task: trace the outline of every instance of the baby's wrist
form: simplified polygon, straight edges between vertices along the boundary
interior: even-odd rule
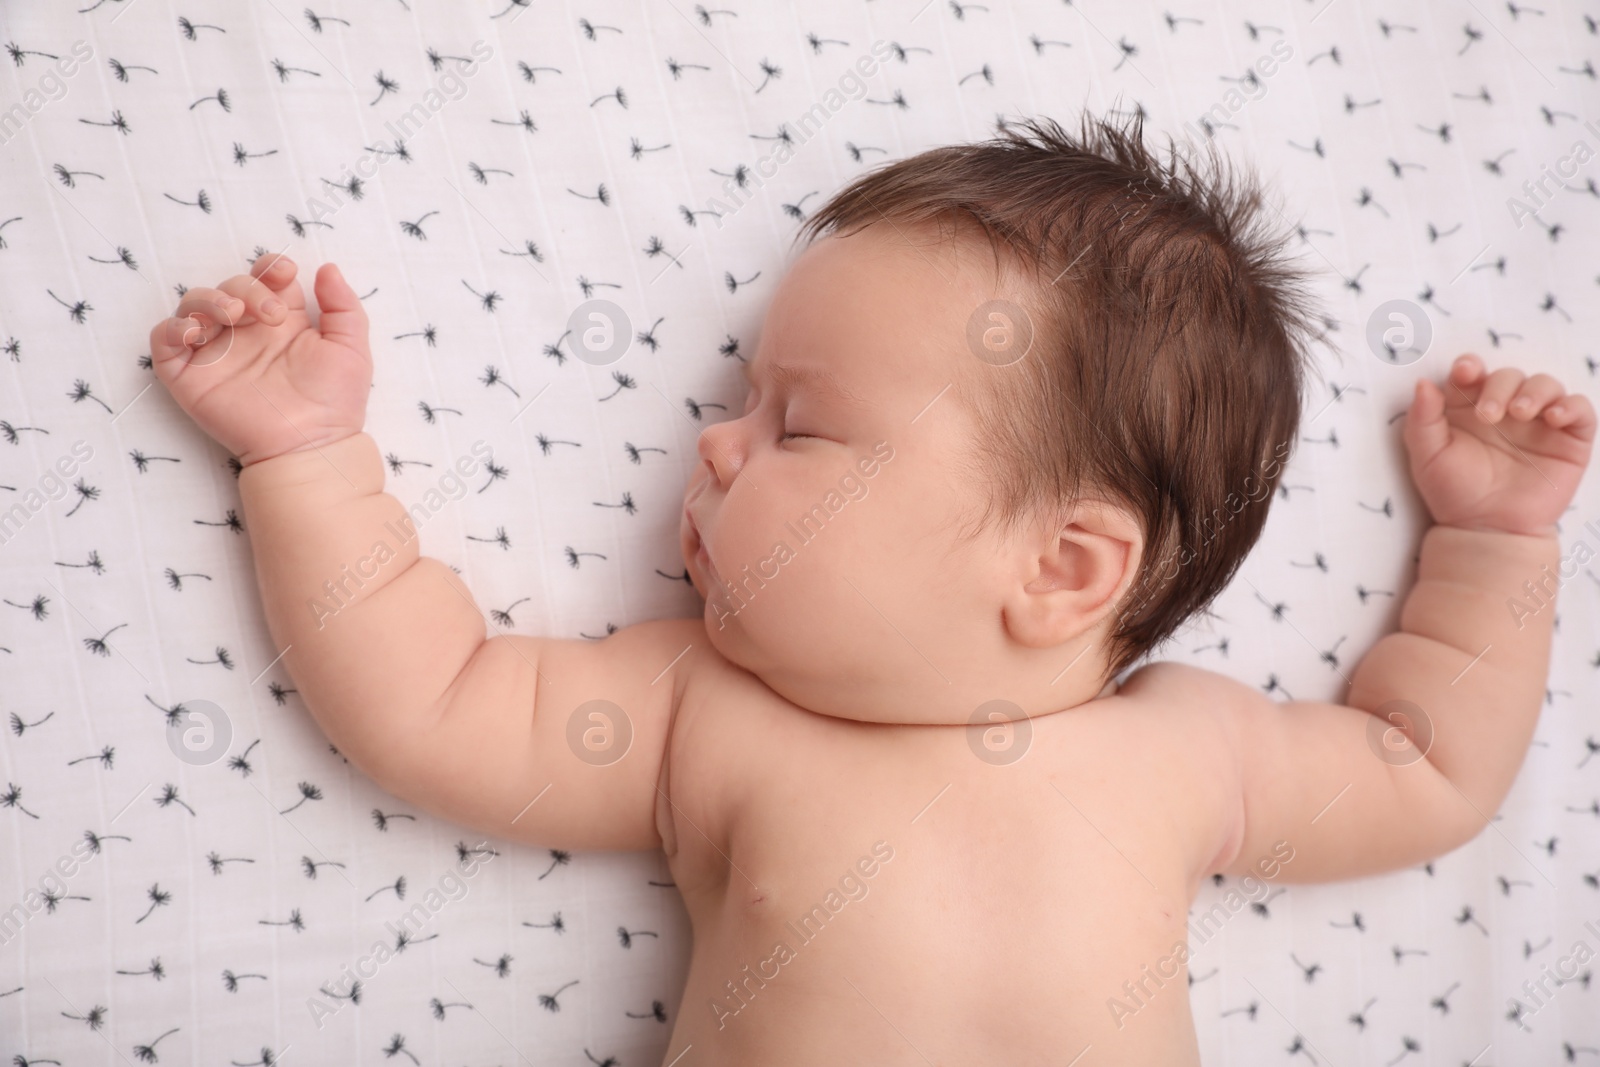
[[[1521,526],[1479,522],[1460,521],[1451,523],[1435,523],[1439,527],[1445,527],[1471,533],[1481,533],[1558,540],[1559,534],[1558,527],[1553,523],[1540,526]]]
[[[342,431],[329,431],[324,437],[312,439],[302,439],[299,443],[281,449],[247,450],[236,457],[242,468],[248,468],[266,462],[301,453],[309,453],[313,454],[336,445],[362,433],[360,428]]]
[[[241,492],[247,497],[260,493],[288,490],[313,492],[317,497],[329,499],[383,492],[385,470],[377,442],[362,430],[342,437],[260,458],[244,465],[240,475]]]

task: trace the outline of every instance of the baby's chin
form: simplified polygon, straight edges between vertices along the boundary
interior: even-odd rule
[[[714,648],[728,661],[760,677],[762,668],[770,669],[770,661],[760,654],[759,643],[745,630],[737,612],[726,609],[707,597],[704,606],[703,617],[709,640]],[[701,589],[698,579],[695,588]],[[691,577],[696,572],[691,568]],[[705,597],[703,589],[700,594]]]
[[[813,653],[793,634],[768,630],[758,624],[746,625],[742,613],[720,612],[709,603],[703,615],[710,643],[725,660],[756,678],[779,698],[799,708],[831,718],[858,722],[892,724],[964,724],[968,715],[959,708],[937,709],[932,701],[884,699],[872,692],[872,686],[842,680],[835,657]],[[897,693],[907,686],[890,686]]]
[[[685,558],[685,572],[688,576],[691,586],[704,602],[708,598],[703,579],[698,573],[694,562],[686,553]]]
[[[761,626],[746,626],[745,612],[732,610],[712,601],[706,601],[703,618],[711,645],[727,661],[756,677],[779,695],[805,708],[815,701],[817,684],[823,682],[823,678],[811,679],[816,664],[804,662],[805,657],[795,652],[797,641],[785,639],[783,633],[771,633]]]

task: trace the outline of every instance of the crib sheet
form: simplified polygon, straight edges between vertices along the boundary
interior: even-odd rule
[[[0,10],[0,596],[0,986],[0,1057],[20,1063],[654,1064],[664,1059],[685,976],[688,923],[660,855],[564,853],[482,838],[387,797],[332,749],[300,704],[262,622],[232,464],[153,383],[146,333],[189,286],[214,284],[266,250],[341,265],[372,317],[376,372],[368,422],[403,503],[430,502],[423,550],[458,568],[499,629],[574,637],[699,610],[676,547],[677,510],[699,429],[740,406],[740,378],[801,219],[857,172],[933,145],[986,137],[1008,118],[1142,112],[1151,133],[1216,147],[1263,170],[1317,280],[1329,331],[1298,447],[1261,543],[1223,598],[1163,652],[1288,697],[1337,697],[1343,674],[1396,619],[1425,516],[1406,478],[1396,422],[1415,380],[1467,349],[1594,390],[1600,273],[1600,40],[1594,3],[1197,2],[842,0],[796,2],[308,0],[311,6],[188,0],[69,0]],[[1596,571],[1575,564],[1563,585],[1547,705],[1514,794],[1473,843],[1424,867],[1339,885],[1208,884],[1196,904],[1191,975],[1155,995],[1189,995],[1208,1064],[1600,1063],[1600,1002],[1590,958],[1600,946],[1600,747]],[[627,354],[613,364],[577,358],[568,316],[597,297],[626,313]],[[1600,490],[1591,476],[1563,525],[1564,551],[1587,560],[1600,546]],[[227,732],[209,762],[173,750],[168,722],[201,710]]]

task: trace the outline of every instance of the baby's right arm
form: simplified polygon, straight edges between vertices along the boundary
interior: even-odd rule
[[[386,789],[446,818],[501,836],[553,847],[643,849],[661,846],[654,818],[657,784],[671,717],[705,628],[698,618],[632,626],[598,642],[486,635],[486,620],[452,569],[421,554],[402,504],[383,490],[385,468],[374,440],[361,431],[371,374],[365,314],[356,295],[332,265],[321,268],[315,284],[323,319],[312,328],[292,261],[266,257],[219,288],[189,290],[174,317],[151,331],[155,373],[197,422],[246,464],[238,480],[268,627],[307,707],[338,750]],[[590,700],[610,701],[625,713],[621,720],[603,706],[578,710]],[[210,317],[210,325],[187,319],[195,312]]]
[[[1219,859],[1218,870],[1247,874],[1281,840],[1294,847],[1294,863],[1283,870],[1288,881],[1319,881],[1361,876],[1421,862],[1463,844],[1490,823],[1519,771],[1544,700],[1554,617],[1549,580],[1562,565],[1554,524],[1568,506],[1588,462],[1596,425],[1592,404],[1545,374],[1528,378],[1511,368],[1490,372],[1474,357],[1461,357],[1452,367],[1444,390],[1430,381],[1420,382],[1404,428],[1414,480],[1435,521],[1420,548],[1417,581],[1402,605],[1399,630],[1380,640],[1352,672],[1343,703],[1275,702],[1231,680],[1194,670],[1175,680],[1219,717],[1240,799],[1237,854]],[[1543,587],[1536,607],[1526,591]]]

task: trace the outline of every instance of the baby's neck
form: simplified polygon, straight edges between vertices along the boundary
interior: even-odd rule
[[[779,696],[798,707],[826,717],[872,723],[929,726],[970,725],[978,712],[1033,718],[1068,712],[1119,693],[1116,675],[1108,675],[1109,664],[1090,640],[1085,648],[1022,649],[1015,645],[989,656],[983,648],[955,662],[942,661],[940,670],[911,669],[905,672],[853,673],[846,678],[812,669],[784,670],[785,664],[751,662],[740,655],[744,648],[736,644],[718,644],[715,631],[707,628],[713,644],[729,662],[753,675]]]

